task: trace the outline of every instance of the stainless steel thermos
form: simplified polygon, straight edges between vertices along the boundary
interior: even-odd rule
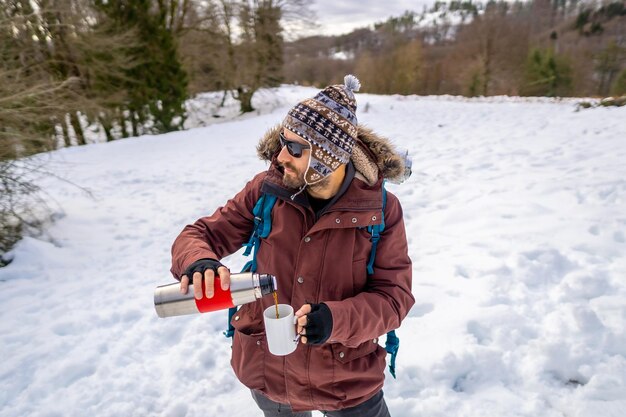
[[[213,298],[207,298],[204,292],[204,281],[203,285],[203,298],[195,299],[191,284],[186,294],[180,293],[180,283],[178,282],[157,287],[154,293],[154,303],[157,314],[160,318],[222,310],[254,301],[277,290],[276,279],[274,275],[246,272],[242,273],[231,274],[230,288],[226,290],[221,289],[219,277],[215,276],[214,293]]]

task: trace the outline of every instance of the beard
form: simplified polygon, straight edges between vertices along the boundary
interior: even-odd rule
[[[283,164],[283,167],[286,167],[296,174],[288,173],[284,172],[282,180],[283,184],[289,188],[294,189],[299,189],[306,185],[304,178],[305,172],[299,172],[296,168],[291,165],[287,164]],[[330,182],[330,178],[326,177],[316,183],[308,186],[312,190],[324,189]]]
[[[298,189],[305,185],[304,177],[304,173],[300,172],[294,167],[288,164],[284,164],[283,167],[286,167],[296,174],[284,172],[282,180],[283,184],[289,188]]]

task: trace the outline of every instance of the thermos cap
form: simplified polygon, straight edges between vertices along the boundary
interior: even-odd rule
[[[272,275],[268,274],[259,274],[259,285],[261,292],[262,296],[270,294],[277,291],[277,286],[276,277]]]

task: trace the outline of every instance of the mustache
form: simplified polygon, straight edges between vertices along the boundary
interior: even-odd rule
[[[295,166],[292,165],[288,163],[283,163],[280,165],[283,169],[286,168],[287,168],[293,171],[297,171],[296,170]]]

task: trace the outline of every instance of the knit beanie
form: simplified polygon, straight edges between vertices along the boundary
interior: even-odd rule
[[[311,146],[309,165],[304,177],[305,185],[312,185],[322,180],[336,170],[340,165],[348,163],[357,137],[357,125],[356,110],[357,106],[354,94],[360,87],[360,81],[353,75],[345,75],[344,80],[344,85],[331,85],[320,91],[315,97],[304,100],[290,110],[283,122],[283,127],[306,140]]]

